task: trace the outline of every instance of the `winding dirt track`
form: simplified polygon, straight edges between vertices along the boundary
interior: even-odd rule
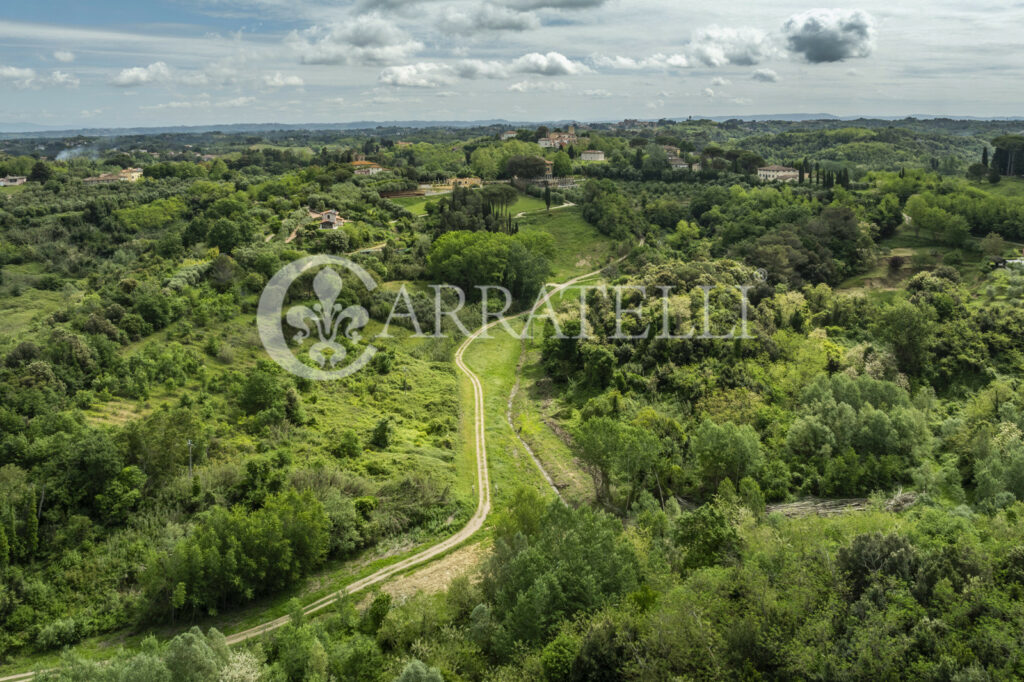
[[[455,354],[455,365],[470,379],[474,397],[474,435],[477,466],[477,481],[478,501],[475,513],[464,527],[451,536],[416,554],[379,570],[347,585],[338,592],[323,597],[305,606],[303,610],[305,614],[313,614],[333,604],[343,595],[351,594],[384,581],[397,573],[426,562],[454,548],[469,538],[481,528],[491,508],[490,491],[486,448],[483,387],[479,378],[464,362],[464,354],[471,344],[489,329],[497,325],[499,321],[495,320],[479,328],[460,345]],[[228,635],[226,639],[228,645],[240,643],[274,630],[290,622],[290,616],[283,616],[245,630]],[[530,314],[547,303],[557,293],[579,282],[601,274],[601,269],[571,279],[559,285],[555,285],[529,310]],[[0,678],[0,682],[16,682],[29,679],[48,670],[37,670],[12,675]]]
[[[304,613],[312,614],[336,602],[341,594],[350,594],[382,582],[395,574],[428,561],[454,548],[469,538],[481,528],[491,508],[489,477],[486,447],[483,386],[479,378],[464,362],[464,354],[471,344],[485,332],[500,322],[495,320],[479,328],[460,345],[455,354],[455,363],[471,382],[474,398],[474,435],[477,466],[477,479],[478,501],[475,513],[464,527],[448,538],[412,556],[397,562],[345,586],[340,592],[328,595],[304,607]],[[226,637],[228,645],[239,643],[273,630],[289,622],[291,616],[283,616]],[[555,286],[540,299],[530,311],[535,311],[559,292],[583,280],[601,274],[599,270],[569,280],[562,284]]]

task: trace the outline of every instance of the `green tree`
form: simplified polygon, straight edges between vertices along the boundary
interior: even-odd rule
[[[49,166],[44,161],[37,161],[32,167],[28,177],[29,181],[41,183],[45,183],[51,179],[53,172]]]
[[[572,172],[572,161],[568,154],[564,151],[558,151],[553,158],[553,175],[557,177],[564,177],[570,175]]]
[[[736,485],[745,476],[756,476],[764,462],[759,439],[756,431],[747,424],[739,425],[729,422],[719,425],[709,420],[704,420],[693,434],[690,445],[691,451],[699,468],[701,478],[705,491],[715,491],[723,479],[728,478]]]
[[[417,659],[412,659],[405,667],[400,675],[396,677],[394,682],[444,682],[444,678],[437,668],[429,667]]]
[[[1007,245],[1005,239],[1000,235],[991,231],[981,242],[981,250],[988,258],[992,259],[1002,257],[1007,249]]]

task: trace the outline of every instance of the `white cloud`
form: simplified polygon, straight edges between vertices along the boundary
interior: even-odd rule
[[[589,68],[580,62],[576,62],[557,52],[550,52],[546,54],[530,53],[516,59],[512,63],[511,67],[514,72],[521,73],[530,73],[549,76],[558,75],[572,75],[589,72]]]
[[[300,87],[304,85],[304,81],[300,76],[294,75],[285,75],[278,71],[271,75],[265,75],[263,81],[266,86],[275,88],[286,87]]]
[[[431,88],[452,84],[454,77],[451,68],[445,65],[434,63],[424,62],[415,64],[388,67],[381,72],[378,79],[382,84],[401,87],[414,87]]]
[[[253,97],[244,96],[228,100],[218,102],[215,106],[225,108],[241,107],[248,106],[255,103],[256,99]]]
[[[150,109],[154,110],[173,109],[207,108],[212,105],[209,100],[201,99],[196,100],[177,100],[159,104],[147,106],[142,106],[139,108],[145,110]]]
[[[711,84],[713,86],[725,86],[730,84],[729,80],[722,77],[716,77],[712,79]]]
[[[591,72],[590,68],[557,52],[550,52],[546,54],[528,53],[508,63],[491,60],[470,59],[452,63],[422,62],[385,68],[380,74],[378,80],[386,86],[433,88],[449,85],[460,79],[498,79],[507,78],[515,74],[529,74],[545,76],[564,76]]]
[[[703,95],[709,98],[713,98],[715,95],[715,91],[711,88],[705,88],[701,91]]]
[[[168,81],[172,78],[171,70],[165,62],[159,61],[144,67],[133,67],[124,69],[110,82],[114,85],[121,87],[134,87],[146,84],[164,82]]]
[[[606,98],[611,97],[614,95],[607,90],[603,89],[587,89],[589,90],[584,90],[580,93],[582,96],[594,98]]]
[[[424,47],[422,43],[412,38],[392,22],[384,20],[374,15],[364,15],[352,21],[312,27],[302,32],[293,31],[286,40],[298,54],[301,62],[307,64],[335,65],[339,64],[356,65],[379,65],[390,64],[408,59]]]
[[[710,67],[719,67],[729,65],[755,65],[774,52],[769,36],[763,31],[752,28],[731,28],[711,26],[695,32],[690,44],[690,49],[695,59]]]
[[[81,81],[76,77],[70,74],[55,69],[46,80],[46,82],[53,85],[77,88]]]
[[[778,74],[774,70],[766,68],[762,68],[754,71],[751,77],[754,80],[762,82],[777,82],[780,78]]]
[[[498,61],[489,60],[487,61],[476,59],[468,59],[459,62],[452,66],[455,74],[462,78],[470,79],[483,78],[503,78],[509,76],[509,71],[508,66]]]
[[[49,76],[40,77],[34,69],[9,66],[0,66],[0,81],[7,81],[19,89],[36,88],[47,86],[79,87],[80,81],[76,76],[55,69]]]
[[[786,36],[788,49],[812,63],[820,63],[842,61],[849,58],[862,58],[870,55],[874,47],[875,23],[872,16],[860,10],[826,9],[815,9],[790,17],[783,26],[783,32]]]
[[[443,11],[438,21],[438,28],[446,33],[465,34],[472,34],[483,30],[500,31],[506,30],[513,31],[522,31],[536,29],[541,25],[536,16],[529,13],[512,11],[507,8],[489,4],[483,4],[472,8],[448,7]]]
[[[75,53],[65,50],[58,50],[53,53],[53,58],[58,61],[62,63],[72,63],[75,59]]]
[[[690,66],[688,58],[681,54],[673,54],[667,55],[659,53],[648,57],[640,59],[622,56],[597,56],[593,58],[593,64],[599,68],[622,70],[662,70],[686,68]]]
[[[10,66],[0,66],[0,81],[7,81],[11,83],[16,87],[22,89],[31,87],[36,79],[36,72],[30,68],[22,68]]]
[[[558,81],[520,81],[510,85],[507,89],[513,92],[542,91],[563,91],[569,89],[566,83]]]
[[[582,9],[599,7],[604,4],[607,0],[506,0],[507,4],[512,7],[522,10],[539,9]]]

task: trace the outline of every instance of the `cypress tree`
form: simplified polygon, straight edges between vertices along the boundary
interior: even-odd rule
[[[27,498],[25,506],[25,540],[24,544],[26,557],[29,558],[35,553],[38,545],[38,520],[36,508],[36,498],[34,489]]]
[[[0,526],[0,568],[6,568],[9,562],[10,554],[10,549],[6,533],[2,526]]]
[[[988,167],[989,163],[989,154],[987,146],[983,146],[983,151],[981,163],[983,166]]]

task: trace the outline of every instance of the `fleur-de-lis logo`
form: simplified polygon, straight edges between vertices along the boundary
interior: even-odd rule
[[[332,266],[321,269],[313,279],[313,289],[318,301],[310,306],[296,304],[283,313],[284,301],[290,285],[305,271],[321,265],[339,265],[348,270],[371,292],[377,284],[364,269],[346,258],[326,255],[304,257],[287,265],[273,276],[264,289],[258,305],[257,325],[264,347],[274,361],[293,374],[316,380],[330,380],[350,375],[367,364],[377,350],[373,345],[366,345],[356,359],[348,364],[343,362],[361,338],[359,331],[370,321],[366,309],[359,305],[344,307],[338,300],[343,288],[342,278]],[[307,339],[316,338],[308,350],[308,356],[317,366],[303,363],[293,352],[288,337],[301,349]],[[286,336],[283,321],[295,331]]]
[[[288,324],[299,331],[293,337],[294,341],[301,345],[305,339],[311,336],[310,322],[320,339],[308,351],[310,357],[323,369],[328,363],[332,369],[347,356],[347,349],[335,341],[344,321],[349,320],[343,333],[345,337],[354,342],[358,341],[360,337],[358,330],[368,323],[368,313],[362,306],[352,305],[342,309],[342,305],[336,302],[343,285],[342,279],[336,271],[327,266],[314,277],[313,288],[320,302],[314,304],[312,309],[303,305],[294,306],[288,310],[286,317]]]

